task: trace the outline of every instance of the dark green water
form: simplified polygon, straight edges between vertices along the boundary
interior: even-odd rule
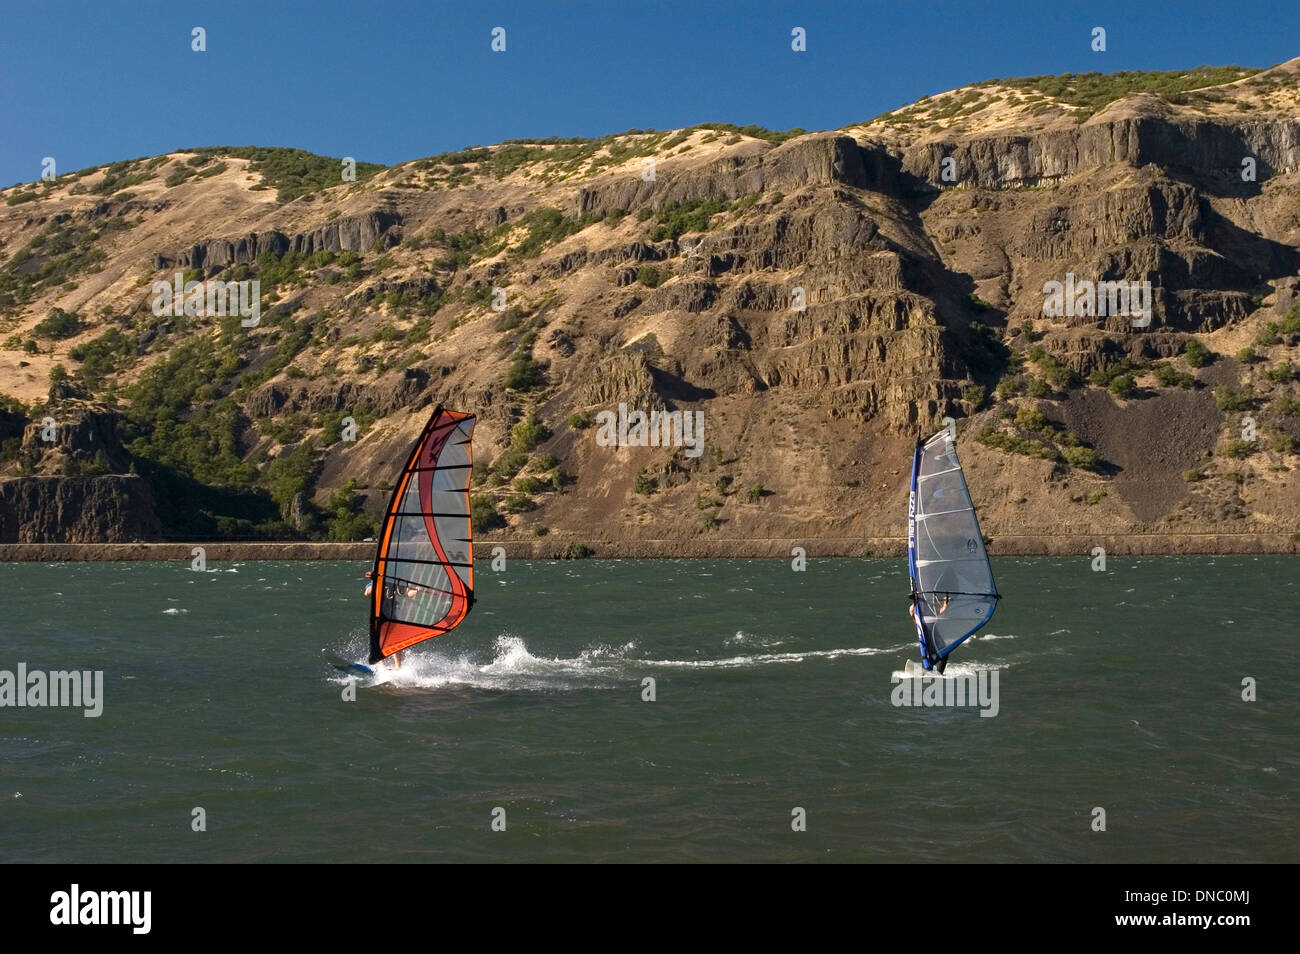
[[[361,656],[364,607],[360,564],[274,563],[215,565],[202,575],[181,564],[1,565],[0,669],[103,669],[106,701],[97,720],[76,709],[0,708],[0,861],[1296,861],[1300,561],[1281,557],[1113,559],[1102,575],[1085,558],[994,561],[1003,603],[983,637],[959,649],[960,667],[999,668],[999,712],[893,707],[891,677],[915,651],[901,561],[811,561],[802,574],[783,561],[512,562],[502,575],[478,566],[478,605],[461,629],[414,652],[399,677],[343,702],[343,684],[319,659],[321,647]],[[1245,676],[1258,679],[1258,702],[1241,701]],[[207,832],[190,831],[194,806],[207,810]],[[641,701],[643,677],[656,679],[657,702]],[[1106,809],[1107,832],[1091,831],[1093,807]],[[807,831],[791,831],[792,808],[806,809]],[[507,831],[491,831],[493,808],[505,808]]]

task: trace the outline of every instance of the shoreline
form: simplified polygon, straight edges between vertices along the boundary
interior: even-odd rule
[[[585,546],[591,559],[792,559],[794,547],[802,547],[809,558],[903,558],[907,548],[901,537],[854,537],[850,538],[784,539],[723,538],[680,540],[654,540],[486,539],[477,542],[478,560],[492,559],[494,548],[503,548],[506,558],[549,560],[571,558],[570,547]],[[181,543],[0,543],[0,562],[192,561],[195,547],[202,547],[209,562],[279,560],[374,561],[374,543],[274,542],[215,542]],[[1300,554],[1300,533],[1286,531],[1257,533],[1197,532],[1182,533],[1072,534],[1009,534],[996,537],[988,548],[989,556],[1090,556],[1094,547],[1104,547],[1108,556]]]

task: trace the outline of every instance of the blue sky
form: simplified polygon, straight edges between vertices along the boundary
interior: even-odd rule
[[[1204,64],[1270,65],[1300,54],[1300,3],[1295,0],[1143,0],[931,2],[908,0],[807,3],[610,0],[604,3],[512,3],[284,2],[0,2],[0,186],[39,178],[42,157],[55,156],[59,172],[202,144],[280,145],[386,163],[522,136],[601,135],[634,127],[666,129],[706,121],[817,129],[841,127],[936,92],[995,76],[1132,69],[1178,69]],[[807,29],[808,52],[790,51],[793,26]],[[1093,26],[1107,29],[1108,52],[1089,49]],[[191,52],[191,28],[206,29],[207,53]],[[506,28],[506,53],[490,51],[490,30]]]

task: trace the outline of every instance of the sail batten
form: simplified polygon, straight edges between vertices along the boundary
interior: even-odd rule
[[[438,407],[415,443],[393,491],[378,544],[372,579],[370,638],[370,660],[372,664],[410,646],[450,631],[466,617],[474,601],[472,539],[468,486],[472,464],[471,439],[475,416]]]
[[[915,620],[924,668],[943,668],[950,653],[990,620],[999,598],[978,521],[951,435],[945,429],[917,446],[914,455],[909,511],[908,557]]]

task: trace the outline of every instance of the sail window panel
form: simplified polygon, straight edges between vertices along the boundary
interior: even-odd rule
[[[968,511],[933,516],[917,524],[916,536],[918,564],[922,562],[961,560],[982,557],[982,547],[972,513]]]
[[[936,475],[928,479],[919,480],[918,489],[920,496],[918,514],[949,510],[970,505],[965,483],[960,469]]]
[[[926,444],[922,455],[921,466],[918,475],[921,480],[937,479],[936,475],[945,476],[949,473],[956,473],[960,478],[960,465],[956,455],[955,447],[941,435]]]

